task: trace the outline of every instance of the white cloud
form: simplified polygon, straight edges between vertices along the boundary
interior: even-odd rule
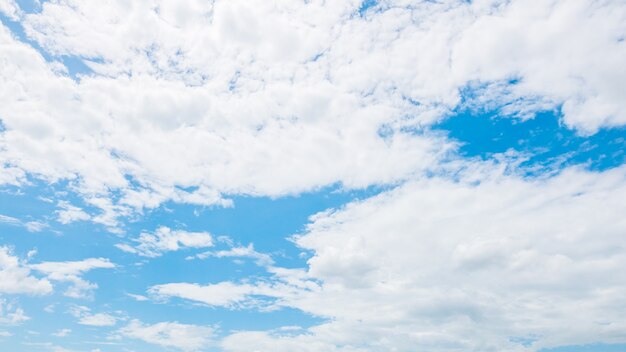
[[[175,348],[184,351],[196,351],[207,347],[212,341],[214,333],[214,328],[206,326],[202,326],[172,322],[162,322],[151,325],[144,324],[138,320],[132,320],[128,325],[118,330],[119,334],[123,336],[142,340],[148,343],[166,347]]]
[[[98,285],[85,280],[80,276],[90,270],[101,268],[115,268],[115,265],[105,258],[90,258],[79,261],[51,262],[45,262],[29,265],[29,267],[46,275],[51,280],[63,282],[70,282],[71,286],[66,290],[65,295],[74,298],[87,298],[92,295],[92,291],[98,287]]]
[[[85,221],[91,219],[90,215],[80,208],[72,205],[66,201],[59,201],[58,206],[63,210],[58,210],[57,213],[58,217],[58,221],[63,224],[67,224],[78,221]]]
[[[56,304],[51,304],[47,305],[47,306],[43,308],[44,311],[48,313],[54,313]]]
[[[22,222],[18,219],[10,216],[3,215],[0,215],[0,222],[11,225],[20,225],[21,223]]]
[[[80,318],[79,324],[93,326],[112,326],[116,324],[117,318],[109,314],[101,313],[91,315],[87,315]]]
[[[4,246],[0,248],[0,292],[10,294],[21,294],[42,295],[52,293],[52,284],[46,279],[40,279],[31,275],[31,272],[27,264],[22,262],[18,257],[12,255],[11,251],[8,247]]]
[[[213,246],[213,239],[210,233],[204,232],[191,232],[183,230],[172,230],[166,226],[161,226],[152,233],[142,232],[139,236],[132,240],[137,243],[134,247],[128,244],[117,244],[116,247],[124,251],[148,257],[157,257],[168,251],[176,251],[187,248],[204,248]]]
[[[9,337],[14,335],[10,332],[6,331],[0,331],[0,337]]]
[[[209,251],[192,256],[186,259],[191,259],[195,258],[200,259],[205,259],[209,257],[224,258],[230,257],[239,258],[250,258],[254,259],[257,265],[262,266],[271,266],[274,262],[270,255],[263,253],[258,252],[254,249],[254,245],[252,243],[247,246],[234,246],[227,250]]]
[[[49,225],[38,221],[23,221],[17,218],[0,214],[0,222],[10,225],[16,226],[20,226],[25,227],[27,231],[32,232],[40,232]]]
[[[148,297],[141,295],[129,293],[126,293],[127,296],[132,298],[137,301],[147,301],[149,300]]]
[[[216,306],[235,307],[240,306],[243,302],[248,300],[251,295],[257,295],[267,293],[267,291],[254,285],[243,284],[239,284],[231,282],[222,282],[212,285],[202,285],[186,283],[172,283],[152,286],[149,290],[150,294],[157,298],[163,299],[171,297],[177,297],[196,301],[211,306]]]
[[[0,0],[0,13],[12,20],[15,21],[19,20],[21,15],[21,10],[18,5],[14,0]]]
[[[4,299],[0,299],[0,325],[19,325],[31,318],[27,317],[22,308],[16,307],[11,303]]]
[[[25,228],[30,232],[39,232],[49,226],[45,223],[44,223],[37,221],[30,221],[25,223],[24,224]]]
[[[59,337],[65,337],[71,333],[73,331],[70,329],[66,328],[58,330],[56,333],[51,334],[54,336]]]
[[[237,307],[260,296],[275,298],[276,303],[332,320],[293,337],[268,332],[240,332],[223,341],[226,350],[353,350],[426,349],[524,350],[515,338],[538,338],[534,348],[562,343],[623,340],[623,262],[624,204],[623,169],[597,174],[569,170],[554,179],[528,180],[481,171],[458,182],[435,178],[420,181],[420,174],[440,168],[453,146],[443,137],[429,134],[427,127],[461,104],[460,87],[479,87],[477,102],[481,107],[506,105],[502,113],[528,118],[536,110],[562,107],[564,123],[584,133],[626,124],[625,60],[626,7],[622,1],[461,0],[380,2],[379,10],[358,16],[359,1],[255,2],[248,1],[95,3],[70,0],[44,3],[40,12],[23,16],[26,34],[52,55],[81,56],[94,73],[72,80],[60,62],[47,62],[35,48],[16,39],[4,25],[0,25],[0,110],[4,130],[0,134],[0,183],[25,184],[29,176],[52,183],[64,179],[98,215],[59,201],[59,221],[92,220],[118,232],[118,217],[133,215],[166,202],[229,206],[228,194],[283,196],[339,183],[348,189],[379,184],[398,184],[398,189],[334,212],[320,213],[297,243],[314,254],[306,271],[289,271],[269,266],[276,282],[195,284],[175,283],[153,286],[155,296],[184,298],[210,305]],[[50,280],[73,282],[70,296],[82,296],[96,285],[79,278],[86,269],[60,264],[26,267],[5,248],[0,253],[0,292],[48,294],[52,289],[48,280],[30,276],[30,267],[50,275]],[[122,250],[155,257],[169,250],[210,245],[207,235],[201,243],[180,241],[170,231],[141,234],[135,244],[118,244]],[[134,320],[124,334],[172,347],[182,339],[170,332],[197,327],[168,322],[148,326]],[[12,19],[19,15],[13,1],[0,1],[0,10]]]
[[[206,304],[233,307],[255,307],[256,296],[265,296],[274,307],[287,306],[316,316],[327,317],[330,321],[296,334],[276,332],[237,332],[224,339],[221,346],[228,351],[264,350],[279,351],[301,350],[310,351],[362,351],[415,350],[446,351],[451,349],[533,351],[546,347],[597,342],[625,342],[623,334],[626,322],[621,298],[626,290],[621,268],[626,264],[625,219],[626,171],[624,167],[601,173],[569,169],[554,177],[542,179],[526,179],[502,172],[500,168],[477,165],[461,175],[460,181],[436,178],[411,182],[367,200],[355,202],[339,210],[316,214],[305,233],[294,240],[299,246],[313,253],[306,271],[268,267],[275,279],[258,282],[237,283],[225,282],[207,285],[176,283],[154,286],[150,291],[158,297],[178,297]],[[520,343],[527,340],[533,343],[529,346]]]
[[[78,351],[68,349],[64,347],[57,345],[54,344],[50,342],[23,342],[22,344],[26,346],[34,346],[39,349],[45,349],[54,352],[76,352]]]
[[[594,132],[601,127],[623,125],[626,121],[626,107],[623,103],[626,93],[618,88],[620,82],[626,78],[626,71],[614,65],[626,58],[626,48],[622,43],[625,31],[626,8],[617,1],[606,1],[600,2],[576,0],[571,1],[531,1],[531,5],[526,1],[515,1],[490,16],[482,16],[464,31],[452,51],[453,70],[467,78],[483,81],[500,80],[516,76],[522,80],[512,88],[513,96],[539,98],[550,105],[562,104],[565,123],[586,132]]]
[[[110,314],[104,313],[98,313],[92,314],[90,308],[83,306],[74,306],[69,311],[74,317],[78,318],[78,324],[85,325],[89,326],[102,327],[114,326],[117,322],[118,318]]]
[[[60,63],[46,62],[36,50],[12,37],[4,26],[0,31],[3,65],[0,76],[5,83],[0,110],[6,130],[0,136],[1,153],[7,182],[19,183],[26,173],[51,181],[65,178],[100,214],[60,210],[61,222],[91,219],[119,232],[117,218],[170,201],[206,205],[231,205],[224,195],[237,194],[278,196],[312,190],[335,183],[356,187],[399,182],[435,166],[452,147],[441,137],[405,131],[426,127],[460,104],[459,89],[470,84],[487,86],[480,101],[496,106],[507,104],[503,112],[526,117],[536,110],[563,106],[565,124],[589,133],[600,127],[625,124],[626,106],[620,83],[624,81],[626,52],[622,41],[626,12],[620,1],[513,1],[499,0],[380,3],[380,11],[371,11],[363,18],[357,15],[358,1],[268,3],[264,2],[230,1],[176,3],[144,1],[131,5],[124,3],[44,2],[41,12],[25,15],[23,23],[27,34],[49,53],[83,57],[94,72],[75,81],[66,76]],[[515,85],[504,84],[513,78],[519,81]],[[389,132],[379,136],[381,128]]]

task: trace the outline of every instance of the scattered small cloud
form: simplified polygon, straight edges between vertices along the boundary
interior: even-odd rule
[[[60,337],[64,337],[68,335],[72,332],[72,330],[67,328],[63,328],[65,329],[61,329],[54,333],[52,333],[53,336]]]
[[[86,272],[95,269],[107,269],[116,268],[115,264],[111,263],[109,259],[103,258],[91,258],[79,261],[53,262],[45,262],[29,265],[29,268],[44,274],[51,280],[55,281],[71,283],[70,287],[64,292],[66,296],[74,298],[87,298],[91,297],[93,290],[97,288],[97,284],[85,280],[80,276]]]
[[[129,293],[126,293],[126,295],[132,298],[137,301],[148,301],[149,299],[148,297],[141,295]]]
[[[207,348],[213,341],[216,327],[187,324],[183,324],[176,322],[161,322],[153,324],[145,324],[138,320],[132,320],[128,325],[118,330],[117,333],[122,336],[141,340],[147,343],[169,348],[174,348],[187,352],[203,350]]]
[[[143,232],[136,238],[132,239],[134,245],[124,243],[116,244],[117,248],[123,251],[147,257],[158,257],[169,251],[176,251],[188,248],[205,248],[213,246],[213,236],[207,232],[191,232],[183,230],[173,230],[164,226],[160,226],[154,233]]]
[[[78,323],[82,325],[92,326],[97,327],[102,327],[115,326],[119,318],[113,315],[106,313],[91,313],[91,309],[85,306],[74,306],[70,309],[69,313],[78,319]]]
[[[61,209],[56,211],[58,217],[58,221],[62,224],[69,224],[73,222],[80,221],[86,221],[91,219],[91,216],[82,209],[71,204],[67,201],[58,201],[57,206]]]

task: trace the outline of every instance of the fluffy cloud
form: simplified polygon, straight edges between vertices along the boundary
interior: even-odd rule
[[[206,326],[202,326],[172,322],[162,322],[151,325],[144,324],[137,320],[132,320],[128,325],[118,330],[119,334],[126,337],[143,340],[148,343],[158,345],[165,347],[176,348],[185,351],[196,351],[207,347],[211,342],[214,332],[214,328]]]
[[[31,275],[31,271],[27,264],[23,262],[17,257],[12,255],[11,249],[3,245],[0,249],[0,293],[42,295],[52,293],[52,286],[48,279],[41,279]]]
[[[600,174],[571,169],[551,178],[525,179],[482,165],[455,164],[454,145],[443,136],[429,132],[430,124],[450,116],[456,108],[494,109],[513,118],[531,118],[536,111],[559,109],[565,124],[583,133],[626,124],[625,60],[626,5],[619,0],[511,0],[383,1],[359,14],[360,1],[171,1],[159,0],[95,3],[70,0],[43,2],[41,12],[23,15],[14,1],[0,0],[0,12],[20,22],[35,46],[20,41],[0,24],[0,183],[26,185],[32,177],[49,183],[66,180],[69,190],[79,193],[87,209],[100,209],[93,214],[57,199],[61,223],[89,219],[119,232],[119,217],[142,213],[168,201],[208,206],[230,206],[229,194],[284,196],[336,184],[350,189],[386,183],[396,189],[335,211],[318,214],[296,244],[313,254],[305,270],[278,268],[267,260],[262,264],[273,276],[270,280],[214,283],[164,283],[148,290],[156,298],[178,297],[213,306],[240,307],[285,306],[330,319],[301,333],[270,332],[236,332],[221,342],[224,350],[319,351],[453,350],[524,351],[563,343],[624,342],[624,223],[625,169],[621,168]],[[27,265],[0,246],[0,292],[42,294],[51,292],[50,280],[71,282],[67,295],[81,297],[97,286],[80,278],[86,270],[115,266],[105,259]],[[119,334],[164,346],[192,351],[208,345],[213,328],[175,323],[144,324],[133,320]],[[211,247],[212,236],[160,228],[117,247],[150,258],[181,247]],[[59,61],[61,56],[82,59],[91,72],[78,75]],[[251,247],[206,253],[219,257],[246,256],[261,259]],[[460,179],[455,181],[436,175],[449,166]],[[49,276],[47,280],[31,276],[31,268]],[[462,99],[468,89],[472,99]]]
[[[342,340],[335,340],[334,345],[360,345],[360,333],[367,332],[369,350],[411,350],[419,346],[431,350],[448,350],[454,346],[467,350],[535,350],[541,347],[602,341],[624,341],[623,296],[625,278],[618,269],[626,263],[624,230],[626,222],[620,214],[626,209],[622,199],[626,194],[626,167],[603,173],[597,174],[573,169],[546,180],[527,180],[497,173],[483,174],[478,184],[472,179],[453,182],[437,179],[413,182],[367,201],[352,204],[337,212],[319,214],[297,243],[315,254],[308,262],[311,277],[324,282],[322,290],[308,293],[297,299],[294,305],[312,314],[332,317],[339,322],[321,329],[347,329]],[[534,341],[531,347],[525,348],[520,341]]]
[[[190,232],[182,230],[172,230],[166,226],[161,226],[153,233],[142,232],[138,238],[132,240],[138,244],[134,246],[126,244],[118,244],[115,246],[124,251],[148,257],[156,257],[161,256],[164,252],[175,251],[185,248],[204,248],[213,246],[213,239],[210,233],[204,232]]]
[[[158,299],[165,299],[171,297],[176,297],[196,301],[211,306],[240,307],[244,305],[244,301],[249,306],[251,296],[257,296],[261,295],[266,296],[270,295],[275,296],[274,290],[268,287],[262,287],[258,285],[242,284],[238,284],[231,282],[222,282],[212,285],[202,285],[186,283],[172,283],[152,286],[148,291],[152,296]]]
[[[101,258],[91,258],[79,261],[53,262],[45,262],[29,265],[29,267],[46,275],[51,280],[71,283],[71,286],[66,290],[65,295],[74,298],[87,298],[91,296],[93,290],[97,288],[97,284],[85,280],[80,276],[90,270],[101,268],[114,268],[115,264],[111,263],[109,259]]]
[[[18,325],[30,319],[29,317],[25,315],[23,309],[16,307],[12,304],[8,302],[4,299],[0,299],[0,325]]]
[[[280,332],[238,332],[223,340],[223,348],[231,352],[253,349],[276,351],[303,350],[381,351],[440,350],[529,351],[565,344],[584,344],[598,341],[623,342],[625,278],[621,269],[626,263],[625,219],[626,167],[598,174],[571,168],[554,177],[543,179],[525,179],[489,166],[470,169],[457,181],[435,178],[411,182],[367,200],[352,203],[341,209],[316,214],[304,234],[294,239],[300,247],[313,253],[306,271],[270,267],[274,280],[236,284],[229,282],[206,285],[179,283],[160,285],[152,288],[152,293],[183,298],[207,304],[243,307],[263,295],[276,307],[288,306],[316,316],[327,317],[330,321],[297,334]]]
[[[57,211],[58,221],[63,224],[68,224],[77,221],[85,221],[91,218],[85,211],[78,207],[72,205],[66,201],[59,201],[58,206],[62,209]]]
[[[98,313],[92,314],[90,308],[83,306],[75,306],[70,309],[70,314],[79,319],[78,320],[78,324],[90,326],[101,327],[113,326],[117,323],[118,317],[105,313]]]
[[[0,138],[7,182],[20,182],[26,172],[46,180],[68,179],[87,202],[103,211],[92,219],[115,229],[117,216],[170,201],[197,204],[228,205],[227,194],[281,195],[315,189],[335,182],[352,187],[398,182],[437,164],[451,147],[442,138],[414,132],[449,114],[461,101],[461,90],[468,86],[476,88],[483,103],[496,107],[505,105],[504,113],[528,118],[536,110],[562,107],[565,123],[589,134],[601,127],[623,125],[626,112],[620,83],[625,79],[622,62],[626,59],[623,37],[626,12],[620,1],[514,1],[383,2],[359,16],[357,1],[271,3],[236,1],[197,2],[143,1],[132,4],[110,2],[105,5],[73,1],[43,3],[41,11],[23,16],[24,31],[49,54],[81,57],[93,72],[72,81],[58,61],[46,61],[35,49],[13,38],[4,26],[0,31],[3,65],[0,76],[5,83],[0,112],[5,129]]]
[[[6,16],[10,19],[14,21],[20,20],[19,19],[21,14],[21,10],[17,4],[14,0],[0,0],[0,14],[2,14]]]
[[[225,193],[240,193],[279,195],[311,189],[340,181],[351,186],[365,186],[373,182],[391,182],[427,165],[442,148],[442,142],[399,133],[383,141],[377,131],[392,111],[382,104],[362,105],[358,94],[337,92],[327,81],[319,83],[312,77],[292,88],[289,77],[280,78],[267,89],[256,92],[245,86],[241,94],[232,92],[226,87],[238,68],[228,70],[227,76],[201,86],[191,85],[153,75],[104,77],[100,75],[84,77],[78,83],[56,73],[58,64],[48,63],[33,49],[11,38],[5,29],[1,38],[6,44],[6,60],[13,63],[21,56],[29,57],[22,64],[4,68],[6,80],[16,87],[8,89],[2,114],[6,131],[2,134],[5,158],[19,164],[19,168],[50,180],[63,178],[75,180],[76,190],[82,193],[87,202],[105,211],[109,209],[119,214],[135,208],[154,207],[167,200],[196,204],[230,204],[220,196]],[[122,190],[122,195],[116,204],[102,205],[102,199],[110,197],[109,190]],[[73,11],[58,3],[45,3],[43,12],[37,16],[48,16],[47,8],[61,6],[60,11]],[[36,123],[22,117],[35,112],[39,111]],[[24,104],[23,100],[50,96]],[[258,82],[276,79],[259,77]],[[360,124],[354,124],[352,118],[359,118]],[[224,64],[233,60],[222,57]],[[250,78],[242,77],[240,82],[247,82]],[[103,11],[87,11],[95,15]],[[224,66],[217,62],[210,67]],[[45,79],[46,84],[34,84]]]
[[[565,123],[584,132],[591,133],[604,126],[618,126],[626,123],[626,107],[623,103],[626,93],[618,88],[621,81],[626,78],[626,70],[617,69],[616,63],[626,59],[626,48],[623,44],[623,36],[626,31],[626,7],[614,1],[604,1],[600,2],[577,0],[573,1],[534,1],[528,2],[516,1],[489,15],[479,18],[461,34],[459,40],[452,49],[452,70],[468,78],[484,82],[497,81],[509,77],[521,80],[508,90],[497,89],[496,95],[510,94],[512,105],[506,109],[528,109],[530,105],[527,98],[516,102],[515,98],[528,97],[539,101],[539,108],[561,104]]]

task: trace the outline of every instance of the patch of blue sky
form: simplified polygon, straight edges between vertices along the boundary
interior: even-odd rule
[[[17,3],[23,12],[28,13],[36,13],[41,11],[42,5],[42,4],[46,2],[46,0],[16,0],[15,2]]]
[[[359,15],[362,17],[365,15],[368,10],[378,5],[378,0],[363,0],[358,10]]]
[[[93,72],[90,67],[85,64],[84,60],[76,56],[64,55],[57,57],[64,65],[67,68],[69,76],[74,79],[78,79],[82,76],[91,74]]]
[[[582,165],[591,170],[601,171],[624,164],[626,160],[626,127],[603,129],[590,136],[582,135],[562,123],[560,110],[538,112],[534,118],[524,120],[509,116],[501,116],[500,111],[477,111],[470,109],[462,109],[435,126],[435,130],[443,131],[452,139],[460,143],[459,152],[462,157],[478,157],[484,159],[491,159],[497,154],[513,151],[525,155],[528,159],[520,165],[530,175],[546,172],[550,169],[558,169],[572,165]]]

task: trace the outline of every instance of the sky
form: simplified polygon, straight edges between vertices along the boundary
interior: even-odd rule
[[[400,351],[626,352],[626,20],[626,2],[619,0],[185,0],[89,1],[67,0],[0,0],[0,351],[150,352],[155,351],[365,352]]]

